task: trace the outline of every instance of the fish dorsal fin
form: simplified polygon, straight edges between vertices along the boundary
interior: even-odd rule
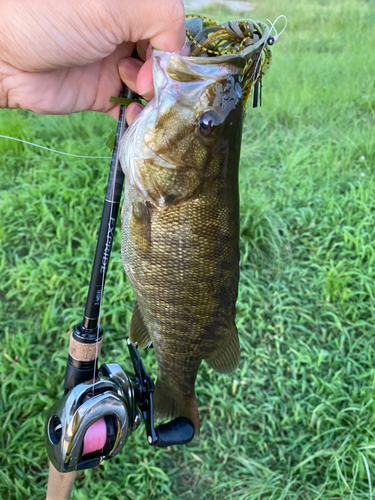
[[[134,307],[129,329],[129,337],[131,342],[135,345],[137,344],[139,348],[144,348],[149,347],[152,343],[149,332],[143,318],[137,300]]]
[[[231,373],[237,368],[239,360],[240,354],[239,342],[237,332],[237,328],[233,323],[233,328],[228,332],[228,336],[226,341],[224,344],[220,344],[208,357],[204,358],[211,368],[213,368],[216,372],[221,373]]]

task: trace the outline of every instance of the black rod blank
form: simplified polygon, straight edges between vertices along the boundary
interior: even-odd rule
[[[124,180],[124,176],[119,159],[119,143],[122,136],[127,127],[125,116],[125,106],[121,106],[118,124],[116,132],[115,146],[113,151],[106,193],[103,209],[96,250],[83,321],[82,325],[84,329],[96,336],[103,292],[113,240],[114,233],[121,197]],[[122,96],[131,99],[139,97],[126,87]]]

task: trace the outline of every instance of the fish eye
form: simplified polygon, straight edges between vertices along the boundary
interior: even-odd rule
[[[210,136],[221,123],[220,116],[214,111],[206,111],[200,116],[199,121],[199,131],[202,136],[206,137]]]

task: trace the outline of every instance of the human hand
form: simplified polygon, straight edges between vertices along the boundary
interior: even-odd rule
[[[122,86],[121,78],[133,90],[148,99],[153,95],[151,59],[146,60],[149,44],[158,49],[171,52],[180,52],[185,39],[184,20],[184,8],[181,0],[61,0],[0,0],[0,107],[21,108],[44,114],[65,114],[88,110],[105,112],[118,119],[118,105],[109,102],[110,96],[119,94]],[[144,63],[131,57],[135,44]],[[138,113],[134,105],[131,115]]]

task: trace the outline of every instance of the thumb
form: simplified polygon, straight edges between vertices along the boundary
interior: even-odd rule
[[[150,42],[153,48],[168,52],[175,52],[179,53],[184,45],[186,37],[185,26],[185,12],[183,3],[178,0],[172,2],[172,8],[168,12],[167,18],[162,21],[156,34],[150,38]]]

